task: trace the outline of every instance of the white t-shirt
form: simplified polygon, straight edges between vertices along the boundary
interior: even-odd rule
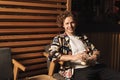
[[[79,39],[75,36],[69,36],[70,38],[70,43],[72,51],[72,55],[73,55],[84,52],[85,50],[86,52],[86,48],[84,47],[86,47],[80,39]],[[78,61],[73,62],[76,63],[78,63],[78,66],[77,64],[75,65],[75,69],[80,68],[84,68],[88,66],[86,65],[81,65],[79,64],[83,61],[78,60]]]

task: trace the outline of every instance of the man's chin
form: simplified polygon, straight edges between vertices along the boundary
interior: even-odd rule
[[[68,32],[73,33],[75,31],[70,31]]]

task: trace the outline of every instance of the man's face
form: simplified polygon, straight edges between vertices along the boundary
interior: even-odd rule
[[[67,16],[63,23],[63,27],[64,27],[66,33],[69,34],[73,34],[75,30],[76,23],[75,22],[71,16],[68,17]]]

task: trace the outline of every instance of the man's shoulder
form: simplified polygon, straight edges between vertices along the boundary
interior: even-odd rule
[[[88,37],[84,34],[80,34],[76,36],[79,37],[81,39],[87,39]]]
[[[60,33],[62,34],[58,34],[58,35],[54,37],[57,38],[61,38],[68,37],[67,34],[63,33]]]

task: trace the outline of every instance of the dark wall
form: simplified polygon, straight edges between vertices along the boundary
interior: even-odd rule
[[[101,4],[103,6],[104,3],[100,1],[102,0],[73,0],[72,5],[72,11],[78,12],[78,13],[81,18],[79,19],[83,19],[81,20],[88,23],[92,23],[96,17],[96,16],[100,16],[100,13],[103,14],[103,9],[102,11],[103,7],[102,9]]]
[[[117,23],[119,19],[118,20],[118,15],[114,14],[111,12],[107,11],[107,7],[109,10],[109,7],[104,6],[109,3],[110,0],[108,0],[107,4],[106,1],[107,0],[72,0],[72,11],[77,13],[78,15],[78,26],[79,26],[77,30],[78,32],[82,31],[83,32],[109,32],[113,31],[111,32],[117,31],[117,33],[120,29],[120,25]],[[110,6],[109,4],[108,6]]]

